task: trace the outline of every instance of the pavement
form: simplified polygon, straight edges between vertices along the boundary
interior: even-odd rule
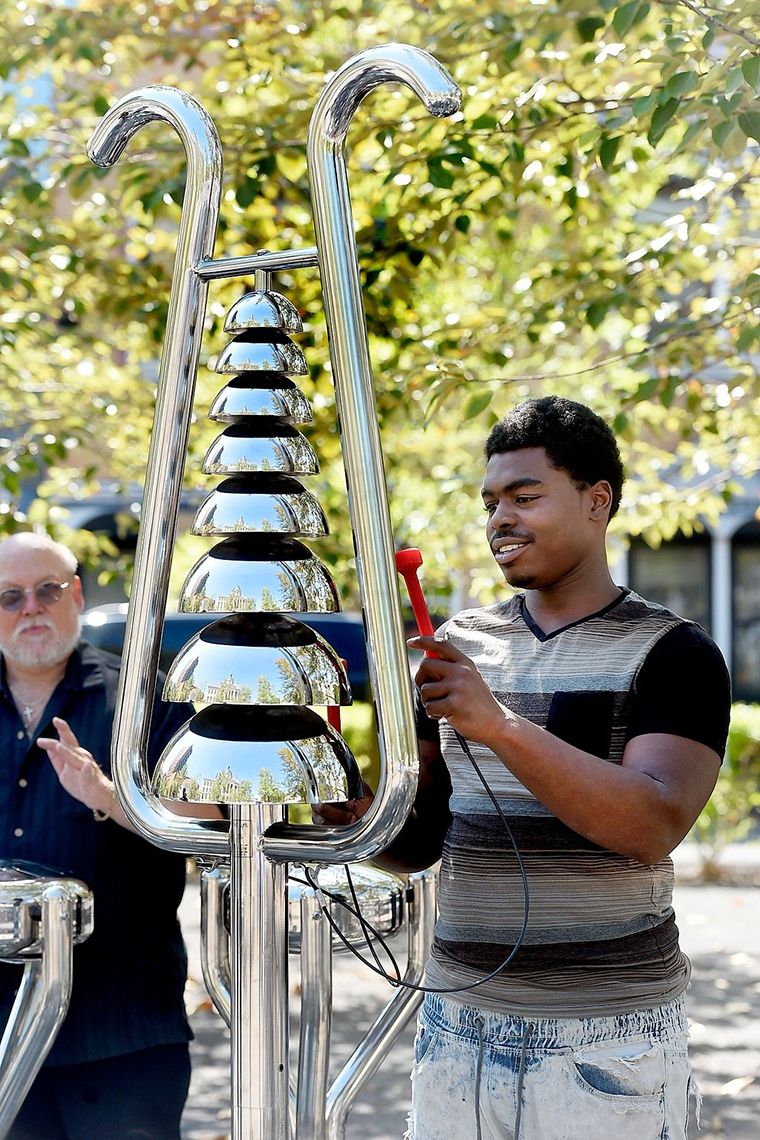
[[[687,842],[674,853],[676,872],[675,906],[682,946],[692,962],[692,981],[688,997],[692,1062],[703,1098],[701,1131],[692,1120],[689,1140],[760,1140],[760,843],[745,843],[726,849],[722,855],[723,881],[709,885],[698,881],[699,853]],[[193,1077],[183,1121],[182,1140],[227,1140],[230,1134],[229,1089],[229,1034],[204,992],[199,959],[199,897],[197,881],[191,878],[181,912],[190,959],[187,1001],[195,1037],[192,1047]],[[402,1140],[407,1112],[414,1028],[407,1026],[347,1119],[346,1140]],[[334,956],[334,1008],[331,1050],[331,1079],[336,1075],[393,991],[390,986],[347,954]],[[298,959],[291,957],[291,1041],[298,1041]],[[398,936],[392,943],[397,956],[403,958],[405,936]]]

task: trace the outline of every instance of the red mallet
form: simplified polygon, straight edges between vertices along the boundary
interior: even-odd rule
[[[329,725],[339,733],[342,731],[341,708],[339,705],[327,706],[327,720]],[[345,671],[348,667],[348,663],[346,659],[341,658],[341,662]]]
[[[396,552],[396,565],[398,573],[403,577],[406,585],[412,609],[419,633],[424,636],[434,636],[434,630],[425,599],[417,576],[417,572],[423,561],[421,553],[417,548],[410,548]]]

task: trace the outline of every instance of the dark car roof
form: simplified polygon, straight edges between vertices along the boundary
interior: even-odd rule
[[[366,645],[363,621],[360,615],[346,613],[293,615],[318,632],[347,664],[348,677],[355,699],[367,700],[369,691]],[[82,635],[86,640],[104,650],[120,655],[123,647],[127,608],[126,603],[99,607],[86,611],[82,619]],[[217,614],[166,613],[164,620],[160,666],[165,673],[179,651],[193,636],[212,622],[229,615]]]

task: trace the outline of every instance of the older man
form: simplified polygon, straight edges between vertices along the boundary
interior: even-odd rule
[[[116,800],[110,773],[110,746],[119,661],[79,640],[83,593],[73,553],[46,537],[24,532],[0,542],[0,858],[37,862],[78,877],[94,889],[96,926],[90,939],[75,950],[72,999],[65,1022],[11,1132],[12,1140],[84,1140],[135,1137],[176,1140],[189,1082],[189,1031],[183,999],[187,960],[176,912],[184,889],[184,858],[155,849],[132,832]],[[155,702],[148,755],[154,764],[165,744],[192,709]],[[20,978],[19,967],[0,966],[0,1023],[4,1025]]]

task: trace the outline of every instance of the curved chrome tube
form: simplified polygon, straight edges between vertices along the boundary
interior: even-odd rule
[[[66,889],[66,883],[51,882],[41,895],[41,921],[44,943],[41,957],[26,964],[17,996],[0,1044],[0,1137],[6,1137],[50,1049],[67,1011],[72,987],[74,926],[73,915],[75,899]]]
[[[359,861],[388,845],[399,831],[411,808],[417,784],[417,749],[409,671],[398,590],[391,525],[345,163],[344,144],[352,116],[363,98],[378,85],[396,81],[410,87],[434,116],[450,115],[460,106],[460,92],[446,70],[428,53],[405,44],[392,44],[362,52],[340,68],[325,86],[313,113],[306,142],[317,248],[319,252],[332,369],[335,383],[350,512],[357,553],[357,570],[366,623],[370,674],[376,705],[384,776],[371,812],[351,828],[293,829],[264,836],[264,851],[272,859],[327,863]]]
[[[201,964],[204,983],[217,1011],[229,1028],[231,1020],[231,973],[229,951],[229,939],[224,920],[224,891],[229,882],[229,869],[200,870],[201,919]]]
[[[378,1069],[399,1034],[422,1002],[423,993],[409,988],[402,987],[397,989],[340,1072],[329,1090],[326,1105],[327,1140],[344,1140],[347,1116],[358,1094]],[[432,944],[436,913],[436,875],[431,870],[411,875],[409,882],[411,899],[408,905],[408,953],[407,966],[403,980],[409,987],[421,984],[425,965]]]
[[[149,790],[146,756],[176,522],[208,286],[193,270],[197,263],[211,258],[219,212],[223,163],[221,147],[213,122],[195,98],[167,86],[144,87],[124,97],[107,112],[88,143],[88,154],[94,163],[109,167],[118,160],[132,137],[147,123],[158,120],[168,123],[179,133],[188,159],[185,201],[181,216],[144,492],[142,519],[135,558],[134,581],[144,587],[133,590],[127,621],[112,749],[112,770],[120,803],[136,831],[163,849],[194,854],[225,855],[229,849],[226,821],[193,821],[170,813]]]

